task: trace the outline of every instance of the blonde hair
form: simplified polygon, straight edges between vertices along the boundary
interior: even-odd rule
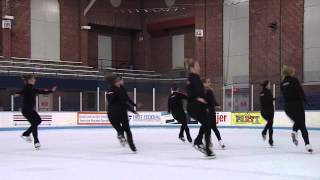
[[[192,58],[185,58],[185,70],[186,68],[189,72],[191,69],[192,68],[193,68],[197,62],[197,61]]]
[[[286,65],[284,65],[282,69],[282,73],[281,71],[283,77],[290,76],[294,76],[295,72],[295,69],[293,67]]]

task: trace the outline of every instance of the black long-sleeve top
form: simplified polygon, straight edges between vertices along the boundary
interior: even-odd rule
[[[187,86],[187,90],[188,102],[197,102],[196,98],[201,98],[205,99],[205,93],[203,83],[202,83],[200,78],[199,75],[192,73],[190,73],[188,79]]]
[[[137,105],[133,102],[129,96],[125,87],[123,86],[121,86],[122,93],[124,93],[126,97],[127,103],[129,106],[136,107]]]
[[[184,111],[183,104],[183,100],[187,100],[187,96],[185,94],[178,92],[174,92],[169,96],[168,101],[168,111],[169,113],[174,112],[178,112],[182,111],[182,112]]]
[[[108,107],[108,111],[112,112],[117,111],[127,111],[127,110],[132,112],[135,113],[135,112],[131,105],[130,107],[128,104],[128,96],[126,93],[125,89],[122,87],[111,86],[108,91],[107,93]]]
[[[307,103],[306,97],[302,87],[298,79],[294,77],[290,76],[286,76],[282,82],[280,88],[284,98],[285,103],[298,102],[303,103]]]
[[[219,105],[216,100],[214,94],[212,90],[208,89],[207,91],[206,89],[206,100],[208,104],[207,105],[209,109],[210,112],[214,112],[216,111],[215,107],[218,106],[219,106]]]
[[[271,89],[263,88],[261,92],[260,93],[260,104],[262,112],[264,110],[272,110],[274,109],[274,105],[273,102],[275,99],[274,100],[273,95],[271,91],[269,90]]]
[[[39,94],[48,94],[52,93],[52,90],[42,90],[34,88],[34,85],[28,84],[26,84],[22,90],[16,93],[17,94],[23,97],[23,110],[33,110],[35,108],[36,102],[36,96]]]

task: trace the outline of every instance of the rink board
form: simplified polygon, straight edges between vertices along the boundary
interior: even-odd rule
[[[107,112],[39,112],[40,115],[43,121],[41,125],[43,127],[63,127],[102,126],[111,126],[108,117]],[[217,112],[216,117],[216,122],[218,126],[233,127],[231,126],[244,127],[259,127],[265,125],[265,121],[262,117],[259,112]],[[151,126],[155,126],[159,125],[164,126],[171,126],[175,124],[180,124],[175,120],[173,119],[172,115],[165,112],[139,112],[139,114],[133,114],[129,113],[128,117],[130,121],[131,125]],[[29,126],[29,124],[20,112],[0,112],[0,128],[16,128]],[[290,127],[293,125],[291,121],[284,112],[279,111],[275,113],[274,122],[274,127]],[[320,111],[308,111],[306,114],[306,118],[307,126],[313,128],[320,128]],[[190,124],[198,124],[197,122],[191,119]]]

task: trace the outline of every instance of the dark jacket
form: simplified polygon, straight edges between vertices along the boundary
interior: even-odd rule
[[[269,89],[265,88],[264,87],[260,93],[260,101],[261,111],[266,110],[274,110],[274,103],[273,105],[274,100],[273,95]]]
[[[215,113],[216,111],[215,107],[220,105],[216,102],[216,101],[213,91],[209,89],[210,90],[206,90],[206,98],[205,98],[208,104],[209,111],[212,113]]]
[[[282,82],[281,85],[281,91],[283,95],[285,104],[290,103],[303,103],[301,104],[307,103],[307,101],[304,92],[300,83],[298,79],[294,77],[288,76],[286,76]]]
[[[170,113],[174,113],[179,112],[177,113],[184,112],[183,104],[183,100],[187,100],[187,96],[185,94],[178,92],[174,92],[169,96],[168,101],[168,112]]]
[[[22,90],[16,93],[17,94],[21,95],[23,98],[23,111],[28,110],[34,110],[36,103],[36,96],[40,94],[48,94],[52,93],[52,90],[42,90],[34,88],[34,85],[28,84],[26,84]]]
[[[134,113],[136,112],[134,110],[131,105],[130,107],[128,104],[129,103],[128,96],[125,89],[122,87],[111,86],[108,91],[107,93],[108,107],[108,111],[113,112],[123,112],[130,111]]]
[[[199,102],[195,99],[199,98],[201,98],[205,99],[205,93],[203,84],[198,74],[190,73],[188,79],[187,85],[187,89],[188,103]]]

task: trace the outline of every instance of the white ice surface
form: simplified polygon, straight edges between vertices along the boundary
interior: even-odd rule
[[[315,150],[314,154],[307,154],[301,138],[299,147],[295,147],[291,142],[289,130],[275,130],[275,147],[271,148],[260,138],[260,130],[240,129],[221,129],[222,136],[227,146],[227,150],[222,150],[218,147],[216,137],[213,138],[214,148],[218,159],[210,160],[206,159],[202,154],[193,149],[190,144],[181,142],[177,139],[178,129],[164,129],[159,128],[141,129],[132,129],[138,150],[138,154],[131,153],[129,149],[121,147],[115,137],[114,129],[89,129],[67,130],[41,130],[40,137],[43,148],[39,151],[34,150],[32,145],[21,140],[19,136],[21,132],[16,131],[6,132],[0,132],[0,180],[109,180],[204,180],[235,179],[239,180],[246,179],[270,179],[274,180],[281,179],[291,180],[296,179],[320,179],[320,131],[310,131],[311,142]],[[194,137],[198,129],[191,128]]]

